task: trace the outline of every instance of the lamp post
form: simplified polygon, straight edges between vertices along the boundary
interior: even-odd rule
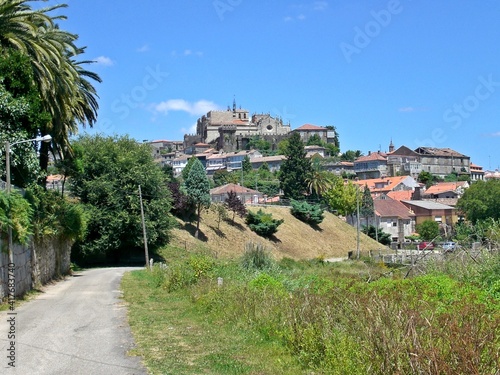
[[[50,142],[52,138],[49,134],[44,136],[31,139],[18,141],[11,143],[8,141],[5,142],[6,160],[6,189],[7,195],[10,195],[11,189],[11,183],[10,160],[10,151],[11,147],[18,144],[36,141]],[[13,252],[13,246],[12,229],[10,225],[8,227],[8,245],[9,263],[14,265]],[[10,218],[10,209],[9,211],[9,220]]]

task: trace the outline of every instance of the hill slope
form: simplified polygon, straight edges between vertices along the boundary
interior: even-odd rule
[[[314,229],[292,216],[288,207],[274,207],[262,207],[263,211],[270,213],[277,219],[284,219],[284,223],[280,225],[274,239],[270,240],[260,237],[249,229],[242,218],[236,217],[234,226],[230,221],[221,221],[218,229],[217,216],[212,212],[204,212],[201,219],[199,240],[194,238],[195,224],[179,221],[180,227],[173,231],[172,245],[191,250],[205,248],[222,257],[239,257],[244,251],[245,242],[251,241],[263,244],[272,251],[273,255],[278,259],[285,257],[296,259],[347,257],[348,251],[356,251],[356,229],[331,213],[325,212],[325,219],[319,226],[319,230]],[[360,247],[362,251],[375,250],[385,247],[360,232]],[[250,211],[258,211],[257,207],[249,207]]]

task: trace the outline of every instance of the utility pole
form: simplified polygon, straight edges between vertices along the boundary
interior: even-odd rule
[[[359,188],[360,187],[356,186],[356,194],[357,214],[357,258],[359,261],[360,257],[360,216],[359,197]]]
[[[143,233],[144,245],[145,254],[146,268],[150,269],[149,268],[149,260],[148,249],[147,238],[145,222],[143,205],[141,187],[139,184],[139,195],[140,201],[141,217]]]

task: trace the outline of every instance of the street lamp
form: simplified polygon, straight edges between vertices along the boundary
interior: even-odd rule
[[[6,191],[8,195],[10,195],[11,189],[11,184],[10,161],[10,148],[15,145],[23,143],[31,142],[35,141],[50,142],[52,138],[50,135],[47,135],[27,140],[23,140],[11,143],[8,141],[5,142],[6,160]],[[8,227],[8,243],[9,263],[12,264],[14,263],[13,254],[13,246],[12,229],[10,225]],[[10,209],[9,211],[9,220],[10,218]]]

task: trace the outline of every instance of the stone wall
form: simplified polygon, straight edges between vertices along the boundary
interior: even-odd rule
[[[14,256],[14,261],[16,296],[20,296],[32,289],[40,286],[59,276],[68,274],[70,270],[71,241],[56,239],[52,239],[37,243],[32,241],[26,246],[14,244],[13,248]],[[7,289],[9,260],[6,243],[2,241],[1,245],[0,260],[0,299],[5,298],[8,294]]]

